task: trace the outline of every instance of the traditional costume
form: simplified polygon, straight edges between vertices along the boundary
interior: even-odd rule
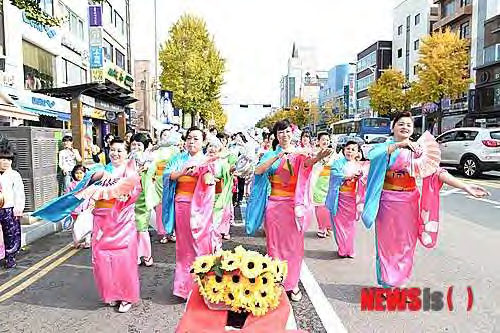
[[[171,233],[175,230],[177,239],[176,246],[176,263],[173,294],[186,300],[193,286],[193,279],[190,273],[192,263],[197,256],[209,254],[214,251],[213,246],[216,237],[212,222],[212,216],[215,199],[215,187],[205,184],[204,176],[208,173],[214,174],[214,163],[208,163],[205,157],[201,152],[192,157],[187,151],[174,156],[166,168],[163,177],[163,194],[162,205],[164,226],[167,233]],[[196,166],[194,175],[183,175],[173,182],[170,178],[171,173],[180,171],[190,166]]]
[[[312,167],[305,167],[306,156],[299,154],[291,154],[286,158],[278,160],[264,173],[260,175],[255,175],[255,181],[246,212],[246,233],[253,236],[265,220],[265,225],[267,252],[271,257],[287,261],[288,267],[288,274],[283,286],[288,292],[297,287],[300,276],[300,271],[304,253],[304,234],[306,223],[306,215],[310,205],[307,185]],[[261,159],[261,164],[281,153],[282,148],[278,146],[277,150],[266,153]]]

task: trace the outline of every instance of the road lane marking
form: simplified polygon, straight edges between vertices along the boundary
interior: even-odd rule
[[[497,188],[495,189],[500,189],[500,183],[484,180],[476,179],[462,178],[458,178],[461,180],[467,183],[471,183],[488,187]]]
[[[440,196],[447,196],[451,194],[459,193],[463,190],[457,188],[453,188],[453,189],[442,191],[441,190]]]
[[[0,296],[0,303],[1,303],[10,298],[14,296],[28,287],[43,277],[55,268],[60,265],[65,261],[77,253],[80,249],[74,248],[67,253],[56,260],[38,272],[22,283],[17,286],[6,293]]]
[[[304,261],[302,262],[300,279],[327,333],[347,333],[347,331],[321,288]]]
[[[500,202],[488,199],[482,198],[478,198],[468,195],[467,198],[479,201],[481,201],[492,204],[496,206],[496,208],[500,207]]]
[[[33,273],[54,259],[58,257],[69,249],[73,247],[73,243],[69,243],[69,244],[65,246],[51,255],[47,257],[35,264],[35,265],[31,266],[21,273],[15,276],[4,284],[0,286],[0,293],[14,285],[20,281]]]

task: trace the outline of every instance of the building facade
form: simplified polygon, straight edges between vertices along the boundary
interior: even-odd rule
[[[473,126],[496,127],[500,125],[500,23],[500,0],[489,0],[486,2],[480,2],[474,9],[474,16],[477,17],[478,32],[477,63],[475,80],[476,84],[474,94],[473,104],[470,108],[470,112],[467,118],[467,125]]]
[[[326,81],[321,87],[318,100],[319,104],[321,119],[320,124],[326,124],[331,116],[337,119],[342,119],[356,116],[355,115],[355,111],[356,107],[355,102],[355,67],[351,64],[341,64],[334,67],[328,71],[328,77]]]
[[[357,115],[360,117],[368,117],[373,115],[370,105],[370,100],[368,92],[369,85],[376,81],[380,76],[384,70],[390,68],[392,64],[392,41],[378,41],[357,54],[356,73],[356,93]]]
[[[413,81],[417,78],[416,71],[416,64],[419,58],[419,49],[422,38],[432,32],[432,26],[437,20],[438,9],[433,4],[433,0],[404,0],[399,5],[394,8],[393,15],[394,19],[393,24],[392,66],[392,67],[401,71],[409,81]]]
[[[0,30],[0,110],[2,105],[22,111],[9,113],[0,112],[0,124],[14,126],[21,124],[64,129],[73,134],[77,148],[83,151],[92,142],[101,145],[105,134],[110,133],[118,134],[119,120],[130,118],[126,113],[125,106],[136,100],[129,97],[133,90],[133,77],[129,74],[131,67],[129,60],[131,56],[130,44],[127,40],[127,0],[113,0],[113,10],[110,2],[105,2],[99,16],[102,31],[97,35],[102,41],[102,56],[100,60],[89,46],[96,37],[91,28],[92,14],[88,2],[77,0],[42,1],[40,5],[49,15],[67,18],[61,27],[48,27],[32,21],[18,8],[5,1],[1,1]],[[95,65],[96,59],[101,61],[99,69]]]

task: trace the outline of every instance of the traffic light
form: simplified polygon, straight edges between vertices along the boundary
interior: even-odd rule
[[[263,104],[262,107],[265,108],[271,108],[271,104]]]
[[[248,104],[240,104],[240,108],[248,108],[249,107]]]

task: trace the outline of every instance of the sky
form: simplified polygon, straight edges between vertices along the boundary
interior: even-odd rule
[[[222,89],[222,101],[229,117],[227,128],[233,130],[251,126],[270,110],[259,107],[239,108],[239,104],[271,104],[279,107],[280,79],[287,71],[287,61],[291,54],[293,42],[313,49],[319,70],[328,70],[337,64],[355,62],[356,54],[377,40],[391,40],[393,27],[392,18],[392,10],[401,0],[220,0],[157,0],[158,38],[162,43],[168,38],[168,29],[184,13],[198,15],[206,21],[209,33],[213,35],[217,46],[226,61],[227,71],[225,75],[225,83]],[[141,7],[133,6],[132,15],[141,20],[132,20],[132,40],[136,59],[154,59],[154,45],[153,0],[134,0],[141,3]]]

